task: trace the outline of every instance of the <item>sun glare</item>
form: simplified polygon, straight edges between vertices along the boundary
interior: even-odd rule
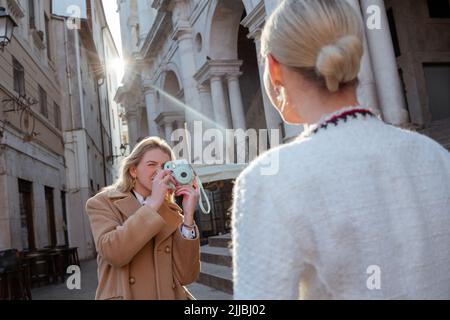
[[[109,67],[116,73],[119,80],[120,81],[121,81],[124,75],[125,69],[125,63],[123,59],[117,58],[118,59],[114,59],[109,62]]]

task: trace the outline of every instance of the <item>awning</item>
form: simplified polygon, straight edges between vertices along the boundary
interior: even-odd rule
[[[195,165],[194,163],[193,167],[196,172],[199,176],[203,184],[204,183],[209,183],[217,181],[226,180],[232,180],[236,179],[239,175],[247,166],[247,164],[235,164],[213,165]]]

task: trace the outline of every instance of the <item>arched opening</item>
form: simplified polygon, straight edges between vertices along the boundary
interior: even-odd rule
[[[139,130],[142,135],[138,139],[138,141],[140,141],[146,138],[149,132],[147,118],[147,111],[145,107],[142,107],[138,109],[140,113],[139,116]]]
[[[238,58],[243,61],[241,68],[242,75],[240,79],[240,83],[244,108],[246,119],[247,128],[262,129],[266,129],[267,127],[265,116],[264,105],[262,93],[261,82],[255,80],[260,78],[256,47],[255,42],[247,37],[249,30],[240,24],[239,26],[238,39]],[[245,18],[245,13],[241,20]]]
[[[169,97],[172,97],[181,101],[183,100],[180,84],[177,75],[172,71],[168,71],[165,76],[163,88],[164,92],[170,96],[163,96],[162,99],[163,103],[163,107],[162,112],[170,111],[178,111],[180,107],[174,100]]]
[[[174,146],[178,141],[173,141],[172,136],[173,131],[184,127],[185,115],[185,111],[183,107],[184,103],[184,97],[178,77],[174,71],[167,71],[164,77],[162,91],[158,93],[159,115],[156,120],[160,136],[164,138],[170,145]]]
[[[237,52],[239,26],[243,14],[245,10],[241,0],[218,0],[211,23],[211,29],[209,38],[210,42],[209,55],[212,60],[233,60],[238,58],[238,50]]]
[[[248,38],[249,30],[241,24],[247,13],[241,0],[217,0],[217,4],[212,14],[211,27],[208,37],[209,43],[207,50],[207,56],[214,62],[224,62],[223,81],[224,94],[231,120],[233,116],[230,107],[230,96],[233,92],[229,89],[226,77],[228,72],[227,67],[241,65],[239,70],[241,74],[239,78],[239,83],[246,128],[251,129],[267,129],[258,63],[256,46],[254,40]],[[205,185],[213,209],[209,216],[198,214],[196,219],[199,223],[202,241],[212,235],[224,234],[230,232],[231,213],[229,209],[232,198],[232,183],[231,180],[215,181]]]
[[[242,60],[242,65],[240,69],[242,74],[239,79],[244,111],[246,124],[246,128],[259,129],[263,129],[267,128],[264,109],[261,82],[254,80],[260,78],[258,63],[256,46],[253,40],[248,38],[249,30],[241,24],[247,14],[244,6],[241,0],[218,0],[212,20],[209,38],[210,39],[209,58],[216,61],[227,60]],[[228,90],[225,90],[226,95]]]

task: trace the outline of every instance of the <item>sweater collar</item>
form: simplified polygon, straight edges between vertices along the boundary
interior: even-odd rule
[[[356,119],[360,117],[364,117],[368,116],[375,117],[377,113],[369,108],[361,106],[351,106],[349,107],[344,107],[334,112],[322,116],[320,120],[315,124],[309,126],[305,126],[305,129],[299,138],[301,139],[310,137],[318,132],[322,129],[326,129],[330,124],[336,126],[342,121],[345,122],[352,118]]]

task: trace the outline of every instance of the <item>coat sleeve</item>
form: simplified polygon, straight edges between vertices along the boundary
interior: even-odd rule
[[[200,240],[198,228],[196,226],[196,238],[192,239],[186,239],[181,232],[181,227],[180,225],[174,233],[173,242],[173,249],[174,269],[175,275],[182,285],[187,285],[196,281],[200,272]]]
[[[100,198],[94,198],[89,199],[86,205],[86,210],[89,218],[97,252],[110,264],[115,267],[122,267],[130,263],[133,258],[142,248],[147,243],[164,227],[165,223],[163,219],[157,212],[150,208],[145,206],[142,207],[122,224],[114,215],[107,203]]]
[[[284,201],[284,195],[278,193],[274,188],[275,184],[267,177],[262,178],[258,172],[251,172],[251,174],[239,177],[234,187],[233,218],[233,271],[234,299],[241,300],[262,300],[295,299],[299,298],[300,262],[298,244],[290,231],[297,226],[297,222],[285,218],[288,214],[280,203]],[[254,171],[259,171],[256,167]]]

